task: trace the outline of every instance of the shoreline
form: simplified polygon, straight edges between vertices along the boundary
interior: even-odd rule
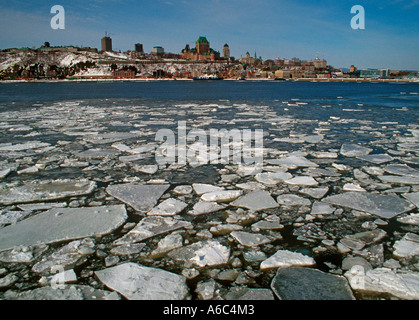
[[[343,78],[321,79],[304,78],[292,79],[281,79],[259,78],[251,78],[247,79],[221,79],[224,81],[236,81],[243,82],[241,81],[258,82],[300,82],[345,82],[368,83],[419,83],[419,79],[374,79],[352,78]],[[102,78],[104,79],[97,78],[99,79],[61,79],[63,80],[55,79],[44,79],[40,80],[36,79],[28,80],[0,80],[0,83],[51,83],[58,82],[56,83],[83,82],[150,82],[173,81],[180,81],[193,82],[199,80],[190,79],[180,78],[172,79],[174,78],[156,79],[110,79]],[[217,81],[209,79],[209,80],[200,80],[200,82],[205,81]]]

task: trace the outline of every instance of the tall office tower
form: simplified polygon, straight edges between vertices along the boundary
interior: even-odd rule
[[[102,51],[112,51],[112,39],[108,36],[107,35],[101,39]]]

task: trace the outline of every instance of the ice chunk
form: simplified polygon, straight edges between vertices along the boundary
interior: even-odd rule
[[[281,268],[295,266],[312,266],[316,264],[315,260],[312,258],[304,255],[300,253],[286,250],[278,250],[276,253],[261,263],[260,268],[262,270],[277,268]]]
[[[387,218],[389,219],[400,214],[414,209],[414,205],[409,202],[394,195],[385,195],[361,192],[347,192],[347,193],[330,196],[322,201],[339,206],[347,207],[349,208],[374,214],[382,218]]]
[[[158,170],[158,165],[144,165],[140,166],[138,165],[134,165],[133,168],[135,170],[143,173],[150,174],[150,175],[155,174]]]
[[[9,168],[5,168],[7,169],[0,170],[0,179],[2,179],[6,177],[11,173],[11,169]]]
[[[343,190],[346,191],[362,192],[366,192],[366,190],[359,186],[359,185],[351,183],[348,183],[343,186]]]
[[[7,227],[0,229],[0,251],[6,250],[18,246],[28,246],[43,243],[49,244],[67,240],[79,239],[91,236],[96,236],[108,234],[122,225],[127,218],[126,210],[124,205],[117,205],[113,206],[94,207],[78,208],[56,208],[29,218]]]
[[[55,251],[51,254],[45,256],[33,266],[31,270],[36,273],[51,274],[52,268],[59,265],[65,269],[73,268],[85,262],[89,256],[95,252],[94,247],[95,245],[93,239],[88,238],[81,240],[76,240],[69,243],[59,249]]]
[[[260,234],[251,233],[242,231],[234,231],[229,234],[235,239],[235,240],[244,246],[249,247],[257,247],[257,246],[271,242],[272,241],[268,238]]]
[[[170,234],[166,236],[166,237],[159,241],[157,248],[151,253],[151,255],[154,259],[154,257],[158,257],[170,251],[183,246],[183,239],[182,235],[178,234]]]
[[[419,178],[419,171],[408,166],[403,164],[396,164],[392,165],[388,165],[385,167],[384,168],[385,171],[391,174],[405,176],[417,178]]]
[[[291,206],[309,206],[311,205],[311,201],[305,198],[292,194],[285,194],[277,196],[277,200],[278,204],[282,205]]]
[[[315,201],[312,206],[312,208],[310,214],[315,215],[327,215],[332,214],[335,210],[335,208],[326,203]]]
[[[359,156],[358,158],[362,160],[376,164],[380,164],[388,162],[393,160],[395,159],[387,154],[372,154],[374,155],[369,155]]]
[[[205,193],[201,196],[202,201],[223,202],[229,202],[234,200],[240,196],[243,192],[242,190],[224,190],[220,191],[217,191]]]
[[[113,243],[116,245],[120,245],[138,242],[172,231],[174,231],[185,227],[190,226],[190,223],[180,220],[176,220],[170,217],[151,216],[147,216],[140,221],[137,225],[124,236]]]
[[[285,181],[292,178],[291,174],[287,172],[265,172],[263,173],[258,173],[255,177],[256,180],[261,183],[268,185],[275,185]]]
[[[315,269],[291,267],[292,268],[280,268],[272,281],[271,287],[277,297],[282,300],[355,300],[347,281],[344,277],[323,272]]]
[[[287,167],[318,167],[318,164],[306,159],[305,157],[301,156],[293,155],[289,155],[288,157],[278,159],[268,160],[265,161],[271,164],[279,165]]]
[[[255,211],[257,211],[279,207],[279,204],[273,199],[268,191],[257,190],[259,191],[253,191],[239,198],[230,204],[231,206],[246,208]]]
[[[33,149],[37,149],[50,146],[50,145],[51,144],[37,141],[28,141],[28,142],[20,144],[12,145],[1,146],[0,148],[0,152],[5,151],[24,151]]]
[[[313,152],[312,155],[317,158],[320,159],[334,159],[338,158],[338,154],[335,152]]]
[[[149,215],[171,216],[172,216],[177,214],[184,210],[187,206],[188,205],[184,202],[173,198],[168,198],[170,199],[165,200],[156,207],[151,210],[146,214]]]
[[[318,183],[313,177],[309,176],[298,176],[291,179],[285,181],[285,183],[293,185],[314,186],[317,186],[318,184]]]
[[[414,192],[416,193],[409,193],[403,194],[404,199],[405,198],[414,204],[419,208],[419,192]]]
[[[373,149],[372,149],[355,144],[344,144],[341,146],[340,153],[343,155],[347,157],[358,157],[367,155],[373,151]]]
[[[230,249],[217,241],[213,240],[206,240],[208,241],[203,241],[192,244],[185,247],[179,248],[172,251],[168,254],[172,259],[186,263],[192,263],[200,267],[211,266],[223,265],[227,263],[230,255]]]
[[[415,300],[419,299],[419,274],[416,272],[406,271],[401,273],[385,268],[378,268],[364,272],[362,269],[356,268],[345,273],[345,278],[346,276],[353,290],[366,292],[387,293],[401,299],[408,299]]]
[[[317,188],[304,188],[299,191],[300,193],[308,195],[313,198],[317,199],[321,199],[322,198],[329,192],[329,188],[327,187],[321,187]]]
[[[397,218],[397,221],[401,223],[406,224],[419,225],[419,213],[411,213],[410,215],[403,217],[401,217]]]
[[[395,242],[393,249],[394,249],[393,254],[395,257],[402,258],[411,258],[415,256],[419,256],[419,236],[415,234],[411,233],[407,233],[401,240]]]
[[[92,149],[84,151],[77,153],[76,152],[76,156],[81,159],[100,159],[108,157],[113,157],[119,153],[115,150],[105,149]]]
[[[44,244],[32,246],[19,246],[12,249],[0,252],[0,261],[7,263],[31,263],[34,261],[48,249],[48,246]]]
[[[382,181],[386,183],[402,184],[413,185],[418,185],[419,183],[419,177],[400,176],[392,175],[388,175],[384,176],[379,176],[378,178]]]
[[[185,299],[189,291],[187,286],[185,277],[166,271],[160,269],[147,267],[129,262],[120,265],[94,272],[98,279],[109,288],[116,291],[129,300],[181,300]]]
[[[120,296],[114,292],[96,289],[89,286],[81,285],[66,285],[64,289],[55,288],[48,286],[18,293],[10,291],[7,292],[7,300],[58,300],[62,301],[79,300],[120,300]]]
[[[106,192],[121,201],[129,205],[139,212],[145,213],[151,210],[157,203],[160,198],[166,191],[170,186],[166,184],[154,185],[141,185],[130,183],[125,184],[111,185],[106,188]]]
[[[189,212],[189,214],[194,215],[198,215],[215,212],[221,210],[225,208],[225,205],[222,205],[215,202],[200,201],[193,206],[193,210]]]
[[[225,190],[222,188],[217,186],[209,185],[211,184],[207,184],[193,183],[192,186],[194,190],[197,195],[203,195],[201,194],[212,192]]]
[[[191,194],[193,190],[191,186],[189,185],[182,185],[175,187],[173,190],[173,192],[177,194],[184,195]]]
[[[68,197],[86,195],[92,193],[96,187],[96,183],[86,180],[54,180],[56,181],[35,182],[31,182],[19,187],[13,187],[6,189],[0,189],[0,205],[7,205],[18,204],[60,199]]]

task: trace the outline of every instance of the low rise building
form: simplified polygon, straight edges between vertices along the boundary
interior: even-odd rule
[[[117,70],[113,71],[113,78],[116,79],[134,79],[135,77],[135,73],[133,70],[127,69],[129,70]]]
[[[165,51],[163,47],[159,46],[156,46],[152,48],[152,54],[155,55],[164,55]]]
[[[388,69],[364,69],[360,70],[360,77],[363,78],[388,78],[390,75],[390,70]]]
[[[291,77],[291,72],[288,70],[277,70],[275,73],[275,78],[278,79],[290,79]]]

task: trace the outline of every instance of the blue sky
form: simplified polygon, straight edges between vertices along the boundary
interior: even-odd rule
[[[100,47],[100,40],[106,31],[111,34],[114,49],[124,51],[134,48],[135,42],[143,43],[145,51],[150,52],[153,46],[162,46],[169,52],[179,53],[188,44],[193,45],[199,36],[206,36],[215,50],[221,51],[224,44],[228,42],[233,56],[239,58],[248,51],[264,58],[290,58],[313,59],[317,53],[335,67],[348,67],[353,64],[360,68],[419,69],[419,0],[351,0],[324,0],[320,1],[304,0],[112,0],[62,0],[46,1],[0,0],[0,48],[19,47],[38,47],[47,40],[53,45],[71,45]],[[52,16],[50,12],[52,5],[62,5],[66,12],[65,30],[52,30],[50,26]],[[365,9],[365,30],[352,30],[350,23],[353,16],[350,12],[353,5],[362,5]]]

